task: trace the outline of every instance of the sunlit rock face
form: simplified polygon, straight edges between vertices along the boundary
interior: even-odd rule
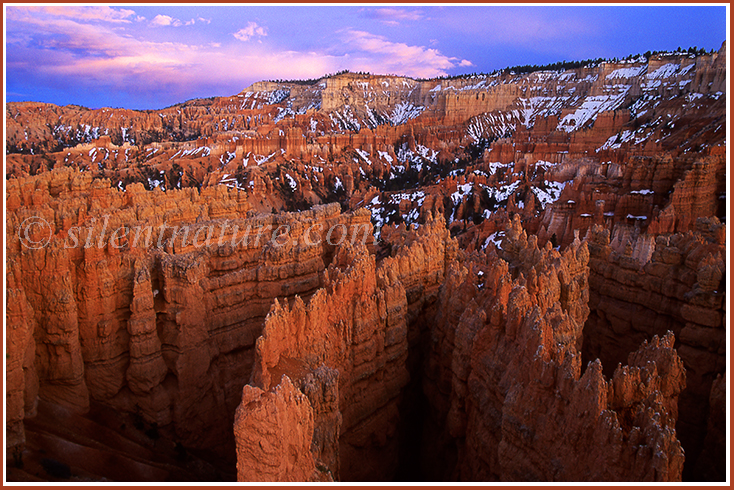
[[[28,475],[54,407],[76,420],[93,419],[101,406],[137,417],[183,455],[184,448],[224,455],[232,477],[244,481],[460,480],[465,481],[670,481],[724,478],[725,425],[726,47],[710,55],[667,54],[571,69],[426,80],[346,73],[307,83],[258,82],[235,96],[191,101],[156,112],[12,102],[6,106],[6,323],[6,425],[8,454],[26,455],[27,469],[13,467],[16,480]],[[118,475],[101,464],[87,470],[90,478]],[[122,443],[113,454],[149,454]],[[165,478],[166,473],[143,466],[150,479]],[[77,469],[70,455],[48,455]]]

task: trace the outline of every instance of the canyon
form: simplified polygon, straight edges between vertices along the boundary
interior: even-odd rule
[[[553,71],[511,72],[423,80],[345,72],[310,82],[258,82],[234,96],[192,100],[153,112],[24,102],[6,104],[6,454],[8,481],[723,481],[726,477],[726,210],[726,44],[712,54],[664,53]]]

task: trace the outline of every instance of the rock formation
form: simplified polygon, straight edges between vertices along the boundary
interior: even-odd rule
[[[677,397],[685,385],[685,371],[674,349],[672,333],[660,340],[656,337],[630,357],[627,367],[618,366],[611,380],[604,377],[598,359],[582,369],[579,346],[587,310],[586,264],[590,256],[586,246],[577,240],[561,254],[548,247],[539,250],[535,236],[527,237],[516,220],[501,245],[507,262],[494,255],[469,255],[452,267],[440,294],[439,315],[432,335],[433,341],[424,386],[433,409],[427,424],[438,426],[435,443],[443,448],[432,468],[442,459],[455,462],[434,477],[468,480],[563,481],[590,480],[680,480],[684,454],[671,429],[677,413]]]
[[[441,282],[447,257],[446,233],[443,223],[439,221],[424,229],[421,234],[394,257],[386,259],[377,268],[373,257],[363,246],[341,245],[324,274],[324,288],[314,294],[307,306],[298,297],[291,308],[276,303],[266,319],[263,334],[257,341],[257,354],[251,384],[246,387],[238,412],[244,419],[251,391],[277,389],[295,379],[317,414],[311,449],[316,467],[326,467],[330,474],[347,481],[390,480],[396,472],[399,459],[397,433],[400,420],[399,405],[402,390],[410,378],[407,370],[409,294],[419,289],[418,296]],[[256,442],[247,435],[246,424],[235,424],[235,434],[238,439],[238,454],[249,454]],[[294,477],[289,473],[281,478],[288,480]],[[261,464],[272,465],[267,458]]]
[[[159,425],[175,424],[177,436],[188,444],[214,446],[232,436],[224,421],[232,418],[242,386],[237,380],[249,377],[256,339],[261,329],[261,322],[275,297],[309,296],[320,284],[320,274],[341,237],[325,235],[333,228],[347,236],[372,237],[367,212],[341,216],[337,205],[318,207],[298,215],[289,214],[248,217],[235,193],[184,191],[148,193],[133,185],[124,192],[108,187],[97,187],[78,172],[65,170],[38,175],[21,188],[8,185],[8,201],[17,201],[17,214],[9,215],[7,242],[13,274],[9,289],[8,338],[16,347],[9,361],[13,415],[8,420],[22,420],[24,403],[31,408],[36,395],[81,412],[88,410],[90,398],[138,414]],[[47,216],[49,242],[44,248],[26,249],[19,231],[22,220],[31,215]],[[287,230],[289,242],[281,247],[271,238],[278,229]],[[19,381],[24,363],[26,383]]]
[[[587,247],[577,241],[561,255],[548,247],[540,251],[534,236],[528,239],[516,220],[503,247],[513,259],[509,264],[494,254],[466,256],[447,262],[447,275],[438,295],[438,318],[430,333],[433,341],[423,385],[435,418],[426,423],[444,430],[435,440],[423,441],[427,460],[455,461],[453,466],[433,464],[431,472],[442,468],[449,473],[431,475],[437,479],[488,480],[680,480],[684,457],[673,427],[678,414],[677,399],[686,382],[683,366],[673,347],[673,333],[645,342],[607,382],[599,361],[589,364],[582,376],[579,342],[587,313]],[[308,306],[297,298],[292,309],[274,305],[260,339],[252,382],[244,389],[235,427],[241,480],[255,479],[267,474],[280,481],[315,477],[314,466],[333,476],[340,466],[342,479],[390,478],[396,454],[389,447],[400,417],[398,408],[389,409],[407,382],[404,362],[407,355],[406,296],[395,260],[387,259],[378,268],[369,254],[348,248],[339,249],[327,273],[337,278],[313,296]],[[271,420],[285,420],[291,430],[254,429],[251,420],[273,403]],[[312,426],[313,413],[321,409],[326,392],[339,416],[329,416]],[[333,443],[340,433],[340,449],[328,465],[320,458]],[[304,415],[287,423],[280,410]],[[427,254],[428,250],[419,240],[409,246]],[[270,450],[294,439],[292,449]],[[311,387],[318,378],[327,380],[319,390]],[[449,445],[448,458],[435,448]],[[334,376],[316,376],[318,369],[330,371]],[[281,473],[272,475],[268,468],[280,468]],[[404,248],[397,257],[409,255]],[[289,401],[292,408],[280,408]],[[288,462],[276,463],[288,455]]]
[[[556,71],[510,72],[432,80],[345,73],[310,82],[259,82],[233,96],[189,101],[160,111],[98,109],[27,102],[6,105],[6,372],[7,454],[43,466],[37,448],[51,440],[45,432],[59,420],[121,422],[104,410],[124,415],[171,446],[154,464],[153,449],[128,451],[131,474],[171,479],[171,457],[184,460],[184,450],[213,451],[240,480],[329,481],[412,479],[517,481],[538,480],[713,480],[725,478],[726,290],[726,44],[715,54],[670,53]],[[104,467],[79,465],[60,461],[89,478],[103,477]],[[92,441],[89,431],[58,435],[71,441]],[[197,459],[198,477],[213,468]],[[13,478],[36,478],[18,468]],[[151,456],[148,465],[132,453]]]
[[[235,433],[237,438],[238,468],[238,481],[319,481],[317,470],[310,451],[314,428],[314,414],[306,396],[294,387],[287,375],[283,375],[282,381],[269,393],[246,384],[243,391],[242,400],[235,417]]]
[[[698,231],[659,237],[643,246],[649,250],[635,255],[645,237],[638,237],[636,241],[616,236],[610,244],[609,231],[597,227],[591,230],[590,252],[590,305],[592,313],[585,327],[584,355],[588,359],[601,358],[606,365],[613,365],[624,360],[628,353],[643,340],[670,330],[676,334],[676,348],[686,368],[689,386],[681,393],[678,432],[687,449],[687,460],[696,461],[707,433],[707,420],[709,416],[709,398],[714,380],[725,370],[726,338],[725,332],[724,292],[725,248],[723,227],[715,217],[711,220],[698,219]],[[614,251],[615,244],[624,250]]]

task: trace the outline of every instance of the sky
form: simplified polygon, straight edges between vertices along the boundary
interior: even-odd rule
[[[672,50],[694,46],[718,50],[728,34],[726,6],[514,6],[355,5],[335,6],[228,5],[210,6],[182,5],[41,5],[5,4],[5,50],[6,101],[39,101],[61,105],[76,104],[92,108],[119,107],[134,109],[156,109],[194,98],[235,95],[258,80],[316,78],[345,69],[426,78],[477,72],[489,72],[509,66],[595,58],[619,58],[651,50]]]

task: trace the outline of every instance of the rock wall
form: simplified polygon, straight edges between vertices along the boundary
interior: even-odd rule
[[[408,355],[408,319],[412,305],[442,281],[447,254],[452,250],[441,220],[427,226],[391,257],[376,265],[374,256],[361,246],[341,245],[324,275],[324,288],[315,293],[307,305],[298,297],[291,307],[276,303],[266,319],[263,334],[257,341],[257,356],[251,382],[245,389],[238,413],[245,421],[250,390],[276,391],[293,379],[298,391],[305,393],[315,414],[311,451],[316,467],[327,468],[330,475],[345,481],[389,481],[395,475],[399,461],[398,427],[401,422],[400,407],[401,395],[411,376],[405,366]],[[247,454],[260,451],[264,458],[260,465],[271,466],[274,460],[258,449],[256,441],[248,436],[247,424],[236,422],[234,431],[238,441],[238,461],[249,460]],[[257,473],[240,473],[239,480],[247,480]],[[270,432],[266,438],[272,445],[277,434]],[[296,476],[290,473],[277,477],[286,481]]]
[[[543,211],[539,219],[538,237],[544,242],[556,233],[558,243],[565,246],[573,240],[573,230],[580,230],[582,236],[595,224],[603,225],[610,229],[614,228],[646,231],[652,235],[694,231],[697,217],[725,216],[720,204],[725,196],[725,180],[720,178],[725,166],[725,156],[717,151],[706,157],[696,155],[632,156],[628,154],[616,154],[617,162],[610,161],[602,164],[588,159],[559,165],[546,172],[544,177],[548,180],[568,181],[558,201]]]
[[[717,53],[691,57],[683,54],[654,56],[645,61],[608,62],[560,72],[548,71],[519,74],[509,71],[443,80],[415,80],[403,77],[347,73],[326,77],[313,83],[257,82],[235,96],[194,100],[156,111],[135,111],[107,108],[92,110],[77,106],[58,107],[51,104],[11,103],[6,108],[7,142],[13,153],[44,153],[98,140],[116,144],[145,145],[155,142],[172,142],[202,139],[201,145],[226,142],[262,154],[269,154],[272,147],[300,151],[316,137],[337,133],[357,133],[363,129],[402,125],[412,120],[430,126],[461,124],[475,116],[484,115],[483,136],[494,139],[532,127],[537,118],[555,117],[556,126],[545,128],[556,137],[584,130],[570,141],[572,153],[599,146],[623,123],[624,116],[602,120],[599,129],[593,130],[597,114],[631,105],[650,114],[642,123],[654,120],[656,100],[693,92],[705,96],[725,92],[726,43]],[[675,116],[691,116],[690,109]]]
[[[591,313],[584,329],[584,357],[589,360],[599,357],[608,369],[620,362],[644,340],[671,330],[676,336],[676,348],[687,371],[688,385],[681,395],[677,432],[686,449],[686,458],[694,468],[708,436],[709,402],[713,381],[726,372],[725,285],[725,228],[716,218],[708,219],[699,218],[694,232],[660,235],[652,241],[643,236],[616,237],[611,242],[608,231],[597,227],[590,230],[589,248],[591,253],[589,283]],[[718,466],[719,477],[724,476],[724,466]],[[634,254],[639,248],[647,248],[646,253]]]
[[[6,359],[9,375],[9,426],[16,444],[22,443],[22,417],[32,415],[36,396],[84,413],[92,399],[140,415],[148,422],[162,425],[173,424],[178,439],[189,446],[216,447],[232,441],[231,422],[244,382],[249,378],[261,325],[274,298],[310,297],[321,285],[320,274],[333,255],[336,244],[345,239],[372,242],[372,226],[365,211],[342,216],[338,205],[319,207],[301,214],[254,215],[236,193],[221,188],[211,191],[146,192],[133,184],[124,193],[67,168],[21,181],[9,181],[7,197],[7,245],[9,278],[6,338],[13,354]],[[45,219],[46,225],[26,228],[23,222],[34,215]],[[28,238],[46,246],[30,249]]]
[[[430,407],[420,451],[427,480],[508,481],[606,481],[680,481],[684,456],[674,428],[678,414],[678,397],[686,384],[685,368],[673,347],[673,332],[646,342],[610,378],[604,377],[599,360],[582,369],[580,348],[584,323],[588,314],[588,248],[578,240],[561,254],[548,247],[539,250],[535,236],[528,237],[515,219],[502,245],[505,261],[493,254],[464,254],[445,262],[447,269],[437,296],[436,317],[430,329],[430,349],[422,386]],[[389,478],[399,457],[394,441],[401,415],[395,402],[406,393],[408,346],[406,277],[401,275],[395,259],[387,259],[378,266],[366,251],[341,246],[327,272],[326,288],[316,293],[308,305],[297,299],[292,307],[275,304],[266,321],[251,384],[244,389],[235,426],[241,480],[253,480],[287,456],[277,481],[337,475],[337,467],[342,479]],[[287,392],[292,408],[274,409],[279,420],[286,420],[296,411],[305,413],[304,423],[285,431],[252,426],[264,407],[278,402]],[[410,241],[394,256],[403,260],[425,249],[427,234]],[[316,413],[329,414],[309,426]],[[424,275],[431,268],[417,269],[411,275]],[[303,427],[311,448],[302,442]],[[252,432],[265,439],[260,444]],[[323,409],[326,398],[331,412]],[[324,455],[336,456],[325,463]]]
[[[310,449],[314,426],[313,410],[306,396],[294,386],[288,376],[284,375],[273,391],[265,391],[248,385],[244,388],[241,402],[236,413],[234,426],[236,431],[238,460],[237,464],[239,481],[269,481],[273,482],[294,481],[319,481],[319,476]]]
[[[7,261],[6,266],[8,271],[6,289],[6,380],[6,403],[5,407],[6,421],[6,447],[11,448],[22,448],[26,442],[23,422],[25,416],[34,416],[36,412],[38,383],[33,365],[36,347],[33,336],[36,325],[30,305],[21,286],[20,270],[16,261]]]
[[[548,247],[539,250],[535,236],[527,237],[515,220],[502,246],[507,262],[494,255],[464,255],[451,265],[439,297],[438,315],[432,333],[432,346],[423,386],[432,408],[427,425],[439,428],[428,431],[433,438],[425,442],[426,468],[434,479],[455,479],[475,481],[626,481],[680,481],[684,456],[673,429],[677,415],[677,399],[686,382],[685,371],[673,347],[673,334],[644,343],[628,360],[628,366],[618,367],[611,378],[604,377],[599,360],[582,369],[580,343],[587,311],[588,248],[577,240],[561,254]]]
[[[657,55],[646,61],[605,62],[571,70],[497,74],[424,81],[388,76],[342,74],[310,82],[260,82],[231,97],[197,100],[150,112],[17,102],[6,105],[7,386],[8,442],[15,449],[23,446],[23,419],[36,413],[38,397],[81,413],[95,401],[172,428],[178,441],[199,447],[235,448],[232,423],[239,403],[238,434],[246,458],[283,463],[286,472],[263,466],[261,474],[280,479],[380,479],[432,476],[441,479],[603,478],[600,468],[626,464],[628,478],[677,479],[679,459],[673,436],[661,436],[641,411],[660,413],[662,428],[674,425],[685,450],[687,479],[723,477],[722,381],[725,376],[724,261],[726,190],[726,44],[718,53],[703,56]],[[669,463],[628,453],[634,425],[645,433],[645,448],[659,447]],[[616,460],[581,445],[595,422],[601,430]],[[637,386],[637,375],[665,388],[658,394],[642,388],[618,401],[614,386]],[[269,413],[280,413],[284,425],[311,418],[314,424],[296,427],[293,439],[264,420]],[[567,425],[576,442],[539,427],[538,415]],[[690,382],[684,390],[666,332],[671,329]],[[637,372],[639,356],[654,356],[663,351],[654,371]],[[368,242],[367,249],[333,245],[356,234]],[[254,433],[274,436],[270,447],[252,447]],[[586,452],[575,474],[569,450]],[[543,407],[536,415],[523,413],[517,401]],[[561,455],[553,461],[537,450],[541,443]],[[250,460],[240,479],[257,479]],[[292,328],[310,332],[295,345]],[[631,368],[615,377],[615,365],[627,362]],[[611,432],[614,411],[623,439]],[[583,405],[588,413],[577,422],[572,414]],[[588,274],[585,266],[584,235],[590,252]],[[588,387],[598,397],[587,399],[579,386]],[[531,367],[525,375],[515,368],[522,362]],[[568,406],[549,396],[550,386]],[[680,412],[672,407],[680,391]],[[244,242],[234,228],[251,236]]]

